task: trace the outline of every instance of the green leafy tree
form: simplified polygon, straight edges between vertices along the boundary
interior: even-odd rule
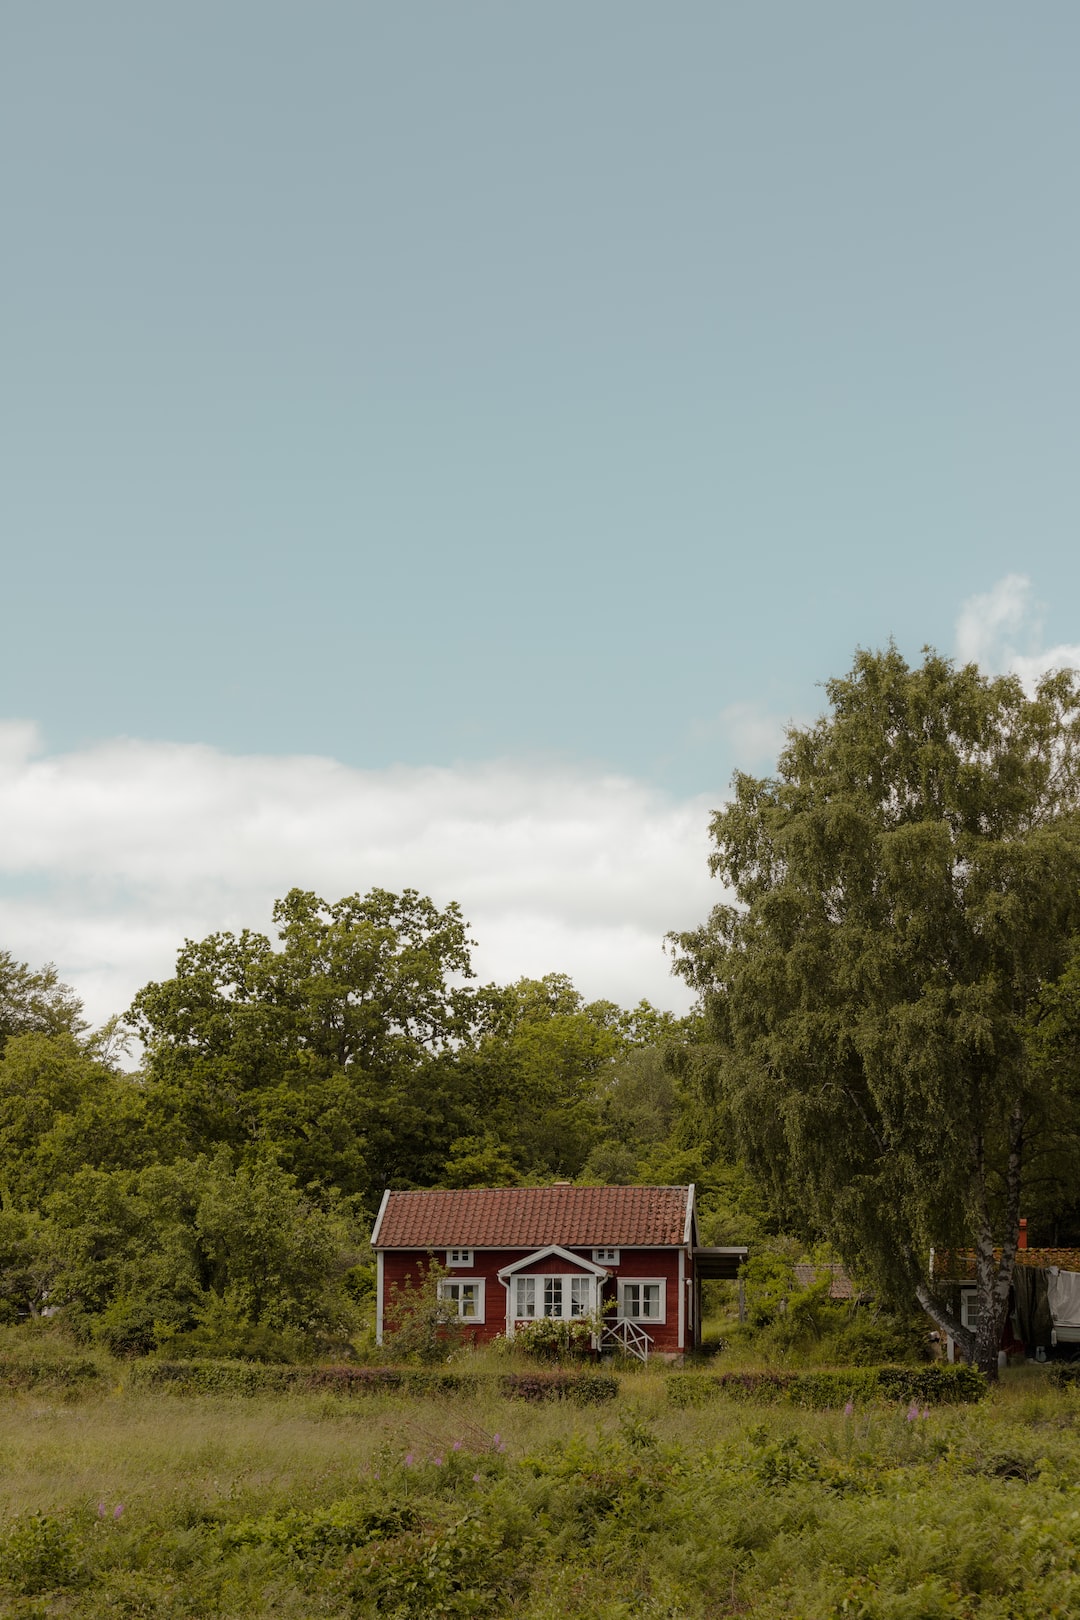
[[[733,800],[712,820],[712,870],[730,885],[735,903],[720,905],[705,928],[679,937],[681,972],[704,993],[724,1116],[755,1169],[809,1227],[828,1233],[851,1268],[896,1295],[912,1295],[992,1376],[1015,1258],[1025,1181],[1045,1114],[1038,1068],[1032,1061],[1026,1023],[1043,989],[1061,975],[1080,916],[1080,697],[1071,675],[1048,677],[1030,699],[1014,677],[992,680],[931,653],[914,669],[893,648],[859,653],[849,676],[827,683],[830,712],[810,728],[792,729],[773,778],[736,777]],[[930,1249],[975,1244],[980,1321],[976,1336],[962,1328],[927,1274]]]
[[[146,1047],[146,1078],[157,1107],[181,1123],[192,1153],[217,1143],[270,1145],[303,1183],[334,1183],[349,1193],[367,1194],[398,1174],[403,1145],[435,1175],[448,1141],[462,1132],[452,1122],[440,1133],[443,1112],[436,1097],[446,1058],[469,1036],[475,1018],[467,928],[455,904],[441,910],[411,889],[397,895],[378,889],[330,904],[296,888],[274,906],[279,948],[263,935],[222,933],[184,944],[173,979],[144,987],[127,1016]]]
[[[11,1037],[30,1033],[78,1036],[88,1028],[80,999],[70,987],[60,981],[55,966],[50,963],[37,970],[17,961],[9,952],[0,951],[0,1053]]]
[[[99,1059],[92,1044],[80,1043],[69,1034],[50,1035],[35,1033],[10,1038],[0,1058],[0,1200],[10,1207],[38,1208],[52,1191],[80,1168],[133,1168],[173,1154],[176,1144],[154,1116],[138,1078],[118,1072]]]

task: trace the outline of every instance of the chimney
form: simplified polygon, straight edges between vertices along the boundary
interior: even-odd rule
[[[1026,1250],[1028,1245],[1027,1242],[1027,1221],[1026,1217],[1021,1217],[1019,1221],[1018,1250]]]

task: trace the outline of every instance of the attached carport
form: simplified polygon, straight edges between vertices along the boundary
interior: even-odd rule
[[[699,1246],[694,1248],[692,1253],[695,1296],[693,1318],[697,1326],[697,1338],[700,1343],[702,1317],[701,1304],[701,1282],[710,1280],[739,1281],[739,1321],[744,1320],[745,1310],[743,1285],[739,1277],[740,1269],[747,1259],[749,1251],[747,1246]]]

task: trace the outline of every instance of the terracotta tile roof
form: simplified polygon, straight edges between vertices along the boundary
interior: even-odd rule
[[[829,1276],[831,1279],[829,1293],[831,1300],[849,1300],[863,1297],[861,1292],[853,1283],[840,1263],[796,1263],[793,1268],[798,1288],[805,1289]]]
[[[595,1187],[557,1185],[545,1187],[453,1190],[390,1191],[373,1239],[378,1248],[433,1248],[453,1246],[491,1248],[537,1248],[550,1243],[566,1247],[682,1245],[685,1235],[689,1187]]]
[[[1033,1248],[1017,1249],[1016,1265],[1044,1269],[1054,1266],[1066,1271],[1080,1272],[1080,1248]],[[934,1252],[932,1275],[943,1281],[974,1281],[976,1276],[976,1259],[974,1250],[961,1250],[950,1253],[945,1251]],[[1001,1248],[994,1248],[995,1263],[1001,1258]]]

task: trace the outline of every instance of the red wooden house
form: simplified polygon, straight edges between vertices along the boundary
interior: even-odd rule
[[[480,1344],[501,1335],[512,1339],[521,1324],[540,1318],[602,1317],[604,1345],[619,1345],[644,1359],[652,1352],[675,1357],[699,1343],[702,1278],[735,1277],[747,1251],[742,1248],[702,1248],[698,1246],[693,1187],[590,1187],[559,1183],[545,1187],[386,1192],[371,1237],[377,1260],[377,1334],[381,1343],[394,1287],[419,1278],[432,1258],[448,1272],[438,1285],[473,1341]]]

